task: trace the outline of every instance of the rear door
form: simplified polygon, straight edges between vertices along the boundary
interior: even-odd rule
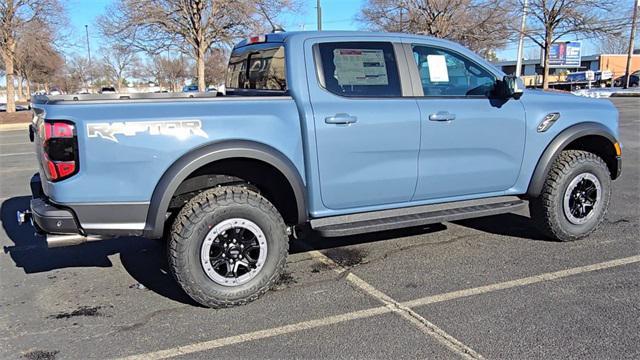
[[[313,45],[315,72],[310,79],[317,76],[317,82],[310,81],[309,88],[314,117],[321,198],[324,205],[330,209],[343,209],[406,202],[410,201],[416,185],[420,131],[419,112],[415,99],[404,97],[410,89],[409,81],[401,45],[392,43],[391,38],[364,38],[359,42],[350,37],[348,42],[344,38],[324,39]]]
[[[525,112],[520,100],[492,98],[492,91],[498,77],[480,62],[458,51],[426,43],[405,44],[405,50],[410,60],[413,78],[418,78],[417,98],[422,126],[417,189],[413,200],[425,200],[473,195],[489,195],[505,191],[516,183],[523,156],[525,137]]]

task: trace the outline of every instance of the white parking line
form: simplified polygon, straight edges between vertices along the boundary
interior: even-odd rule
[[[0,154],[0,157],[16,156],[29,155],[36,154],[33,152],[22,152],[18,153],[14,153]]]
[[[392,311],[411,323],[426,335],[431,337],[463,358],[468,359],[484,359],[481,355],[472,349],[450,335],[440,328],[409,308],[403,305],[384,293],[378,290],[368,283],[353,273],[349,273],[345,279],[366,293],[380,301],[392,310]],[[342,273],[348,270],[338,264],[332,259],[316,250],[314,250],[309,253],[312,257],[329,266],[336,272]]]
[[[545,273],[529,277],[483,286],[426,297],[404,302],[403,305],[408,307],[413,308],[435,303],[476,295],[512,288],[548,281],[564,278],[569,276],[631,264],[640,262],[640,255],[604,262],[595,264],[552,272]]]
[[[19,167],[17,168],[12,168],[0,169],[0,173],[10,173],[22,171],[36,171],[39,169],[36,167]]]
[[[310,329],[376,316],[394,311],[390,306],[384,306],[351,312],[338,315],[281,326],[208,341],[200,342],[172,348],[125,357],[122,359],[162,359],[204,351],[234,344],[273,337]],[[401,303],[398,305],[408,308],[412,308],[475,295],[479,295],[501,290],[529,285],[531,284],[555,280],[575,275],[632,264],[640,262],[640,255],[630,257],[552,272],[545,273],[534,276],[484,286],[425,297]]]
[[[252,332],[224,338],[192,344],[144,354],[129,356],[121,359],[131,360],[162,359],[204,351],[235,344],[287,334],[301,331],[340,323],[353,320],[366,318],[391,312],[392,310],[387,307],[377,307],[318,319]]]
[[[20,145],[27,145],[32,144],[29,142],[17,142],[5,143],[0,141],[0,146]]]
[[[440,328],[409,308],[399,303],[390,297],[372,286],[354,274],[349,272],[346,279],[353,284],[375,298],[382,302],[394,312],[410,322],[426,335],[431,337],[463,358],[468,359],[481,359],[485,358],[472,349],[450,335]]]

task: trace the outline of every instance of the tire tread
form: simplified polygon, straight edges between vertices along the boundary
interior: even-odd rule
[[[288,239],[286,232],[286,226],[281,216],[277,210],[266,198],[255,192],[239,186],[229,186],[210,189],[201,193],[193,198],[181,209],[172,226],[168,243],[168,260],[173,276],[189,296],[202,305],[214,308],[224,308],[244,305],[255,300],[265,293],[275,285],[285,267],[289,248],[288,241],[281,248],[276,269],[266,282],[255,288],[251,288],[246,291],[247,295],[240,298],[213,298],[206,295],[198,285],[186,279],[184,272],[188,267],[188,248],[187,244],[198,223],[202,220],[207,213],[216,209],[223,209],[230,206],[239,204],[257,207],[271,218],[271,222],[281,233],[282,239]]]
[[[585,233],[578,235],[573,235],[564,230],[558,217],[565,215],[557,212],[557,201],[562,201],[563,194],[561,193],[563,181],[569,174],[572,169],[578,164],[589,163],[602,169],[610,176],[609,170],[604,160],[595,154],[590,152],[579,150],[564,150],[560,154],[552,166],[546,179],[539,197],[530,200],[530,212],[534,222],[539,229],[548,237],[561,241],[574,241],[586,237],[596,230],[605,217],[608,207],[606,203],[603,208],[603,212],[600,217],[597,224]],[[604,191],[610,191],[609,187]]]

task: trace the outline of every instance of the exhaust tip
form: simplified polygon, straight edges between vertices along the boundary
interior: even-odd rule
[[[52,248],[69,246],[78,245],[90,241],[95,241],[103,239],[97,236],[85,236],[78,234],[69,234],[59,235],[47,234],[46,237],[47,247]]]
[[[32,214],[30,210],[26,210],[24,211],[17,211],[16,213],[17,221],[18,225],[21,225],[30,220]]]

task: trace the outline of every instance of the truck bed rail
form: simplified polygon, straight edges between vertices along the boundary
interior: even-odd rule
[[[225,96],[214,93],[132,93],[130,94],[81,94],[59,95],[38,95],[32,97],[31,103],[36,104],[65,104],[70,105],[75,104],[127,102],[167,102],[210,101],[245,100],[248,98],[258,98],[266,100],[275,98],[280,99],[284,97],[291,97],[287,94],[269,93],[238,95],[234,94]]]

